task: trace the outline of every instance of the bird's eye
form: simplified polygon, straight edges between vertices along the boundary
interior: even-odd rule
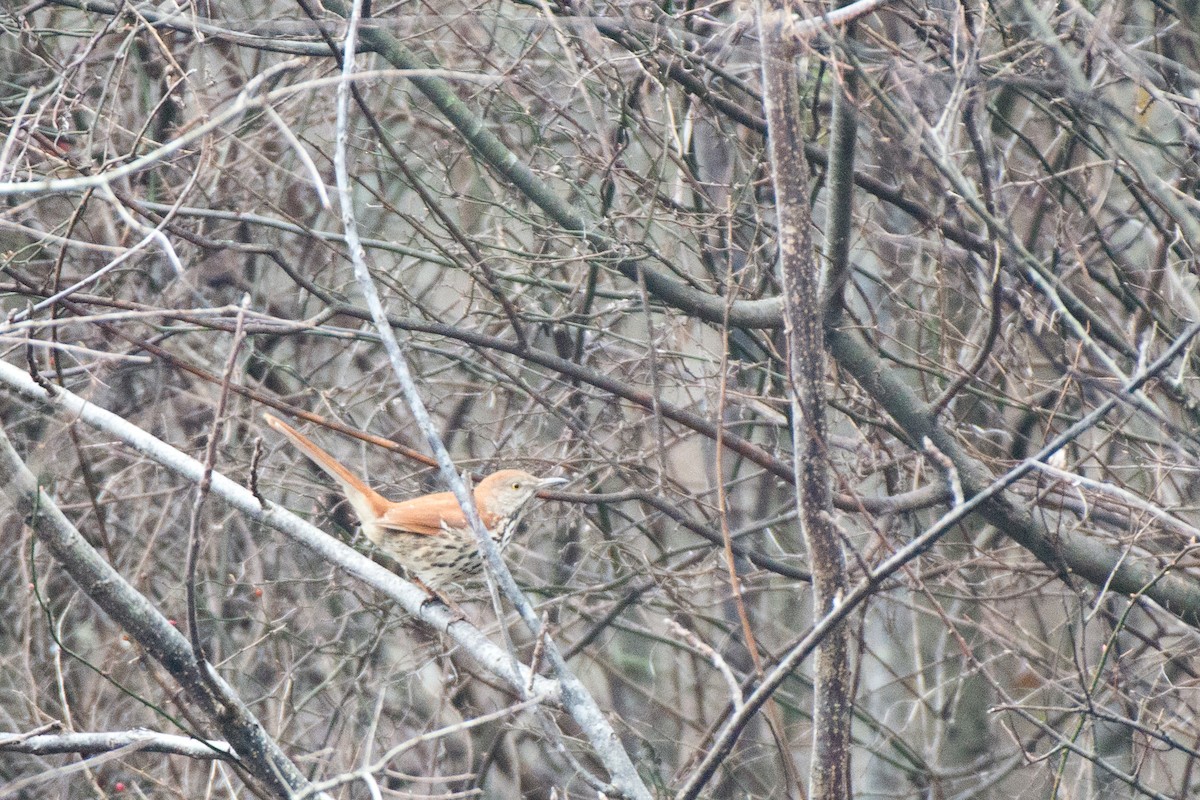
[[[521,487],[521,483],[519,482],[514,482],[511,487],[511,488],[515,490],[519,490]]]

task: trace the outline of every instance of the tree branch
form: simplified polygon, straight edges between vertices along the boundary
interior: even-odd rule
[[[429,603],[425,592],[274,503],[262,504],[251,492],[215,470],[212,476],[211,493],[248,517],[279,531],[330,563],[364,581],[397,603],[410,615],[449,637],[483,668],[501,680],[517,695],[529,690],[557,703],[559,693],[555,683],[539,676],[532,676],[524,666],[514,673],[509,655],[494,645],[472,625],[441,604]],[[0,383],[34,406],[69,420],[78,420],[119,440],[143,455],[191,482],[198,483],[203,477],[203,464],[125,420],[63,389],[57,389],[51,396],[21,369],[0,361]]]
[[[193,703],[214,723],[237,753],[237,764],[269,793],[283,798],[308,786],[308,781],[269,735],[229,684],[195,654],[185,636],[95,551],[40,487],[0,426],[0,471],[5,475],[4,492],[29,521],[40,540],[81,589],[173,676]],[[13,366],[0,362],[0,370],[11,378],[13,372],[23,376],[33,391],[46,392]]]
[[[778,266],[783,289],[785,331],[792,412],[792,439],[797,503],[801,527],[812,570],[813,613],[818,621],[843,601],[847,584],[845,555],[833,515],[825,393],[827,365],[819,271],[811,235],[812,221],[799,96],[800,79],[795,65],[800,52],[790,26],[799,10],[788,0],[759,0],[756,6],[760,41],[764,107],[768,123],[768,152],[776,206],[778,241]],[[848,800],[850,775],[850,732],[853,692],[849,659],[850,630],[846,623],[829,628],[816,650],[814,677],[813,752],[810,766],[809,795],[812,800]]]
[[[222,741],[203,741],[183,736],[162,733],[146,729],[136,729],[131,731],[26,735],[0,733],[0,752],[21,753],[40,756],[59,754],[94,755],[124,748],[135,745],[139,752],[152,752],[173,755],[180,755],[200,760],[220,760],[238,763],[238,755],[232,746]]]

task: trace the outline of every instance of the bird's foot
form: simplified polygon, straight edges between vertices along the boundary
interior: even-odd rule
[[[418,586],[426,592],[427,596],[426,600],[422,604],[422,610],[426,604],[440,603],[452,612],[454,616],[451,622],[468,622],[470,621],[465,612],[457,603],[444,593],[429,586],[419,579],[414,577],[413,580]]]

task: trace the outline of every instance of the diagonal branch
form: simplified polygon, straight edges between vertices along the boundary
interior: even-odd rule
[[[141,594],[98,554],[43,490],[0,426],[0,473],[5,474],[4,493],[29,521],[40,540],[81,589],[173,676],[185,693],[219,729],[238,755],[238,763],[250,779],[274,796],[285,797],[308,786],[308,781],[269,735],[235,691],[207,663],[199,659],[185,636]],[[23,374],[13,366],[3,363],[4,370]]]
[[[220,473],[213,471],[211,493],[255,521],[279,531],[323,559],[367,583],[393,600],[412,616],[448,636],[483,668],[502,681],[517,695],[528,691],[558,702],[558,691],[555,682],[529,673],[525,666],[514,672],[508,655],[493,644],[471,624],[439,604],[427,603],[428,596],[420,589],[274,503],[264,504],[247,489]],[[82,422],[115,438],[143,455],[193,483],[197,483],[203,478],[203,464],[113,413],[92,404],[64,389],[56,389],[52,395],[36,384],[28,374],[6,362],[0,362],[0,383],[26,402],[65,419]]]
[[[376,331],[380,337],[407,405],[435,455],[443,478],[455,496],[475,537],[489,574],[515,608],[529,630],[543,645],[546,658],[559,681],[562,704],[588,738],[598,758],[608,771],[613,787],[603,787],[603,793],[618,792],[631,800],[650,800],[650,794],[611,725],[587,689],[570,668],[530,602],[521,591],[500,555],[499,547],[490,537],[481,520],[472,495],[456,468],[428,412],[410,371],[406,357],[392,329],[366,262],[365,254],[359,238],[347,163],[350,82],[355,69],[355,48],[361,13],[361,0],[352,0],[344,46],[343,75],[346,80],[337,86],[337,133],[334,161],[342,220],[356,280],[366,299]]]

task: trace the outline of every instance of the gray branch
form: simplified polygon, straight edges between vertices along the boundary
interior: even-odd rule
[[[441,605],[428,603],[427,595],[420,589],[274,503],[261,504],[249,490],[218,472],[213,472],[211,493],[250,518],[279,531],[315,554],[367,583],[400,605],[407,613],[448,636],[484,669],[502,680],[517,694],[530,690],[557,703],[560,694],[555,682],[539,676],[531,676],[523,665],[514,673],[511,660],[472,625]],[[64,389],[56,389],[52,396],[34,382],[26,372],[0,361],[0,382],[24,400],[68,420],[78,420],[119,440],[143,455],[189,481],[197,482],[203,477],[203,464],[120,417],[88,402]]]
[[[237,764],[268,793],[284,798],[308,786],[307,780],[274,741],[235,692],[207,663],[199,660],[185,636],[93,549],[39,485],[0,425],[0,474],[5,475],[4,492],[23,515],[27,516],[40,542],[47,548],[78,586],[175,678],[191,702],[221,731],[237,753]],[[20,371],[6,363],[3,372]],[[36,391],[46,392],[24,376]]]
[[[95,755],[134,746],[139,751],[183,756],[205,760],[215,759],[236,762],[237,758],[234,748],[224,741],[204,741],[184,736],[162,733],[146,729],[136,729],[127,731],[90,733],[40,734],[31,736],[14,733],[0,733],[0,752],[20,753],[40,756],[62,754]]]

